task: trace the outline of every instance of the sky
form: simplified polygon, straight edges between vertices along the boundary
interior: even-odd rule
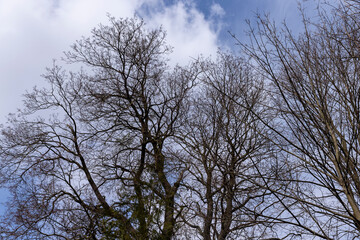
[[[153,27],[162,26],[167,32],[167,42],[175,48],[171,58],[173,62],[184,64],[200,54],[206,56],[215,54],[218,48],[227,49],[232,49],[236,48],[234,40],[227,31],[234,33],[241,38],[246,27],[244,19],[251,19],[257,11],[264,12],[270,12],[275,18],[280,20],[286,18],[292,20],[298,16],[296,0],[181,0],[176,1],[172,0],[0,0],[0,123],[4,122],[8,113],[13,112],[22,105],[22,94],[27,90],[31,90],[34,85],[40,85],[45,81],[40,77],[45,71],[45,67],[52,65],[53,59],[61,59],[63,52],[69,50],[69,46],[82,36],[88,36],[91,29],[100,23],[107,24],[107,13],[117,18],[124,17],[131,17],[136,14],[145,19],[148,25]]]
[[[162,26],[167,32],[167,42],[175,48],[170,58],[173,63],[185,64],[200,54],[206,57],[211,55],[215,55],[218,49],[238,51],[235,41],[227,31],[233,32],[242,41],[245,37],[244,32],[246,28],[245,19],[254,19],[255,12],[268,13],[278,22],[286,19],[290,26],[299,26],[298,1],[294,0],[0,0],[0,124],[5,123],[7,114],[15,112],[22,106],[22,94],[32,89],[36,85],[40,86],[45,83],[41,76],[47,66],[51,66],[54,59],[61,59],[63,52],[70,49],[70,45],[83,36],[89,36],[90,31],[100,23],[104,24],[108,23],[107,13],[116,18],[131,17],[135,14],[144,19],[150,28]],[[310,8],[316,8],[316,0],[299,0]],[[0,191],[0,202],[4,199],[5,191]]]

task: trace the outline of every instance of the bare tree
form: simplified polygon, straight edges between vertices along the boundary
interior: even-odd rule
[[[266,120],[267,109],[263,107],[264,101],[264,91],[261,79],[256,77],[246,60],[220,52],[216,61],[208,60],[202,62],[202,69],[201,82],[197,88],[198,94],[194,96],[184,133],[183,146],[192,162],[187,178],[186,185],[191,192],[192,196],[188,203],[189,209],[187,222],[190,227],[194,228],[203,239],[214,239],[257,238],[265,236],[267,225],[272,225],[262,217],[270,212],[274,203],[270,191],[260,186],[264,179],[270,185],[274,185],[274,179],[269,178],[275,164],[271,145],[266,135],[266,128],[252,112],[255,112]],[[262,170],[262,176],[258,173]]]
[[[110,26],[101,25],[92,31],[92,36],[77,41],[65,55],[65,62],[81,69],[75,72],[65,70],[56,63],[44,75],[49,87],[26,93],[23,110],[10,116],[8,124],[1,128],[0,143],[0,183],[11,191],[7,214],[0,219],[0,236],[5,239],[288,239],[355,239],[360,237],[360,172],[359,168],[360,126],[360,87],[358,62],[360,45],[360,1],[350,0],[340,5],[330,14],[319,12],[319,22],[312,23],[304,16],[304,32],[296,36],[285,25],[279,29],[266,17],[259,17],[256,27],[250,26],[251,43],[241,45],[247,55],[246,60],[229,54],[219,53],[217,60],[198,60],[184,67],[171,67],[166,64],[171,48],[165,44],[165,32],[161,29],[147,29],[139,19],[110,19]]]
[[[357,239],[360,235],[360,173],[359,156],[360,96],[359,65],[358,61],[360,29],[359,1],[345,1],[341,6],[332,9],[331,13],[319,12],[319,22],[313,23],[304,16],[304,31],[296,37],[286,25],[278,29],[268,17],[259,17],[258,25],[250,28],[251,44],[242,44],[244,49],[255,61],[254,67],[260,69],[259,74],[263,74],[273,84],[269,91],[273,98],[274,107],[278,113],[277,127],[268,123],[268,127],[278,136],[272,141],[293,157],[288,161],[293,167],[293,174],[287,179],[281,179],[292,183],[286,189],[271,190],[278,197],[286,197],[290,202],[282,202],[289,218],[282,221],[288,225],[288,232],[296,232],[300,238],[349,239]]]
[[[34,90],[26,95],[24,110],[12,116],[7,127],[2,129],[1,142],[1,180],[11,189],[12,197],[6,217],[2,219],[1,234],[6,239],[153,239],[169,239],[174,235],[178,217],[181,213],[176,196],[187,167],[178,160],[175,154],[177,147],[173,140],[182,124],[184,113],[187,109],[185,101],[197,75],[197,69],[193,66],[172,69],[166,65],[166,56],[172,49],[165,44],[165,32],[161,29],[147,30],[144,26],[144,22],[136,19],[125,19],[117,20],[110,18],[110,26],[101,25],[92,31],[91,37],[78,40],[66,55],[65,62],[83,65],[83,69],[78,72],[68,72],[55,64],[44,76],[50,84],[48,88]]]

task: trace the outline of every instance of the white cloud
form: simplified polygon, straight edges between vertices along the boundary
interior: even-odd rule
[[[210,10],[211,14],[211,16],[217,16],[221,17],[225,15],[225,10],[217,3],[213,3]]]
[[[213,30],[211,21],[207,21],[202,13],[197,10],[191,2],[183,3],[185,2],[177,2],[177,3],[167,8],[163,7],[163,9],[159,11],[150,13],[147,19],[150,26],[157,26],[161,25],[168,32],[167,41],[174,49],[172,56],[172,62],[183,64],[185,64],[191,60],[191,58],[195,58],[201,55],[207,56],[211,55],[215,55],[218,48],[217,42],[218,38],[217,32]]]
[[[35,84],[40,85],[43,81],[40,76],[44,71],[45,67],[52,64],[52,59],[61,57],[63,51],[68,50],[70,45],[83,35],[89,35],[91,29],[101,23],[107,23],[106,12],[115,17],[132,17],[136,11],[142,13],[149,26],[157,26],[162,25],[168,33],[168,43],[174,47],[173,62],[187,63],[191,57],[196,57],[200,54],[206,55],[215,53],[217,49],[217,34],[211,29],[211,22],[206,20],[201,12],[197,10],[190,0],[185,3],[180,1],[170,6],[165,6],[162,0],[37,0],[0,0],[0,80],[1,84],[0,93],[0,122],[4,121],[7,113],[16,111],[16,108],[21,107],[21,96],[27,89],[31,89]]]

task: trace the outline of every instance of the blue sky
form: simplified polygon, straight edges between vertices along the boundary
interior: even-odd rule
[[[8,113],[15,112],[22,104],[22,94],[31,89],[35,85],[43,85],[43,81],[40,76],[44,71],[46,66],[51,66],[53,59],[61,59],[63,51],[68,50],[70,45],[83,35],[89,35],[90,30],[101,22],[107,24],[106,12],[115,17],[131,17],[136,13],[145,19],[150,27],[156,27],[162,25],[168,33],[168,43],[174,47],[174,51],[171,57],[171,62],[183,64],[200,54],[205,56],[214,55],[218,48],[237,50],[234,39],[229,36],[228,31],[236,34],[241,41],[245,38],[243,33],[246,28],[245,19],[252,19],[255,12],[268,13],[278,22],[286,18],[292,28],[300,26],[296,0],[209,0],[109,0],[0,0],[0,79],[1,83],[0,92],[0,123],[4,123]],[[316,0],[303,1],[299,0],[311,9],[316,7]],[[4,200],[5,193],[0,191],[0,202]]]

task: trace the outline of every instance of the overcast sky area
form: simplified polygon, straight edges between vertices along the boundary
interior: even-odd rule
[[[44,81],[40,75],[45,72],[45,67],[52,65],[53,59],[61,59],[63,52],[69,50],[69,46],[82,36],[89,36],[90,30],[100,23],[107,24],[107,13],[116,18],[132,17],[136,14],[145,20],[150,27],[157,27],[161,25],[167,32],[167,42],[175,48],[171,58],[172,63],[184,64],[201,54],[204,56],[215,55],[218,48],[238,51],[235,40],[228,34],[228,30],[237,35],[240,40],[245,40],[244,30],[246,30],[245,19],[254,19],[255,12],[268,13],[279,23],[286,18],[291,28],[301,25],[299,21],[298,1],[294,0],[183,0],[176,1],[170,0],[0,0],[0,79],[1,83],[0,92],[0,123],[5,123],[8,113],[14,113],[22,104],[22,95],[26,90],[30,90],[36,85],[43,85]],[[309,8],[314,9],[317,1],[313,0],[303,1]],[[0,190],[0,202],[3,197]]]

